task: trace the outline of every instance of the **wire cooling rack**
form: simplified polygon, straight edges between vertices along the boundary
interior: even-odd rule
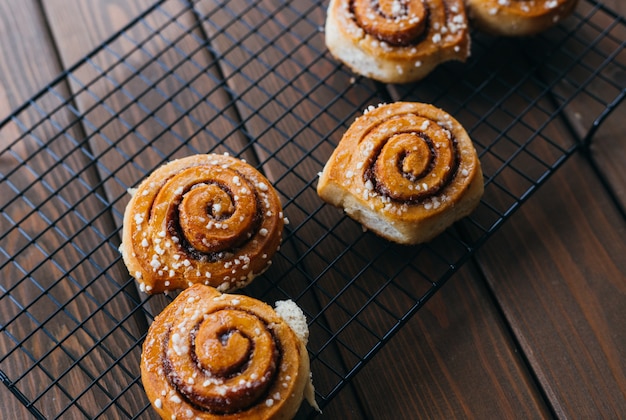
[[[501,39],[473,33],[472,58],[466,63],[445,63],[423,82],[405,86],[385,86],[353,75],[328,54],[322,41],[326,2],[314,1],[169,1],[156,4],[60,76],[1,123],[0,180],[0,283],[3,314],[0,327],[0,374],[3,384],[37,417],[153,417],[142,391],[138,364],[146,326],[171,297],[150,297],[139,293],[121,261],[118,250],[123,210],[128,200],[127,192],[163,161],[195,153],[226,152],[247,159],[268,176],[280,194],[289,223],[283,245],[270,270],[242,292],[269,302],[290,297],[302,307],[310,322],[310,351],[319,404],[324,407],[401,327],[570,155],[586,146],[603,120],[625,98],[625,20],[593,0],[581,1],[575,15],[540,36],[522,39]],[[416,100],[436,104],[451,113],[464,125],[475,142],[483,165],[486,192],[476,212],[427,245],[401,248],[377,238],[337,210],[323,204],[315,193],[317,174],[355,116],[370,105],[396,100]]]

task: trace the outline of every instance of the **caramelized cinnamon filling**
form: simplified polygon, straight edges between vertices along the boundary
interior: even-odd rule
[[[428,7],[423,1],[395,0],[353,0],[350,5],[351,10],[358,24],[364,31],[380,40],[396,46],[409,45],[425,33],[428,19]]]
[[[387,137],[375,139],[377,145],[371,152],[363,177],[365,185],[377,194],[399,203],[416,204],[440,194],[453,179],[459,168],[459,154],[457,141],[453,134],[436,123],[423,119],[424,130],[400,130],[392,133]],[[374,129],[365,135],[386,131],[386,127],[381,130]],[[405,116],[393,117],[400,121]]]
[[[160,361],[166,378],[179,397],[199,411],[217,414],[232,414],[243,411],[257,404],[264,404],[282,361],[282,351],[279,341],[267,324],[252,313],[236,308],[223,308],[211,314],[205,320],[196,325],[186,338],[173,340],[173,326],[167,329],[160,356]]]
[[[249,240],[260,228],[263,217],[261,201],[255,190],[251,188],[250,199],[243,203],[239,202],[239,197],[236,201],[227,185],[212,183],[207,185],[214,187],[211,196],[220,198],[205,200],[194,198],[188,199],[189,194],[200,188],[193,188],[183,194],[182,202],[188,205],[179,204],[170,208],[167,225],[169,235],[180,239],[179,246],[190,258],[200,261],[216,262],[224,259],[227,254],[234,252]],[[238,212],[237,207],[245,205],[254,211]],[[209,224],[215,225],[216,229],[206,229]],[[215,203],[219,203],[219,213],[216,209]],[[223,224],[229,225],[229,229],[222,228]],[[199,212],[198,216],[191,216],[195,212]]]

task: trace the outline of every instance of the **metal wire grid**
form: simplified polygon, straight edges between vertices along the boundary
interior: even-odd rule
[[[288,220],[283,246],[270,269],[243,292],[268,302],[290,297],[303,308],[310,322],[311,340],[309,347],[320,406],[326,405],[424,303],[572,153],[580,149],[624,96],[626,26],[624,20],[594,1],[581,2],[575,16],[539,37],[521,40],[497,39],[474,33],[473,55],[468,63],[448,63],[417,85],[389,88],[351,74],[326,54],[322,32],[326,3],[318,1],[266,2],[167,1],[156,4],[49,85],[0,124],[1,152],[0,196],[7,197],[1,208],[0,265],[0,305],[7,310],[1,324],[0,376],[7,387],[39,419],[69,416],[134,418],[154,416],[140,389],[139,362],[142,340],[152,318],[170,299],[166,297],[147,297],[138,293],[117,252],[123,209],[128,199],[126,192],[163,161],[194,153],[227,152],[248,160],[267,174],[281,195]],[[428,245],[401,248],[378,239],[316,198],[316,175],[352,119],[368,105],[400,99],[429,102],[446,109],[464,124],[477,145],[485,173],[486,195],[475,213]],[[557,140],[564,129],[580,140],[569,144]],[[576,104],[585,96],[588,112],[578,116]]]

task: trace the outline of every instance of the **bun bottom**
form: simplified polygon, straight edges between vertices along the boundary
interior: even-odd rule
[[[533,6],[526,11],[503,8],[498,5],[495,1],[475,0],[468,0],[467,3],[468,14],[471,22],[474,27],[483,32],[496,36],[507,36],[511,37],[535,35],[548,29],[554,26],[561,20],[569,16],[576,7],[578,0],[566,0],[562,5],[549,9],[543,4]]]
[[[442,232],[456,221],[470,214],[478,204],[484,192],[483,175],[479,159],[471,138],[461,124],[444,111],[430,104],[405,102],[398,102],[370,108],[352,123],[327,161],[318,181],[317,192],[322,200],[345,211],[347,215],[383,238],[400,244],[411,245],[429,241]]]
[[[444,212],[437,213],[417,222],[411,220],[404,221],[397,218],[388,218],[370,207],[340,185],[321,179],[318,185],[318,194],[327,202],[339,208],[343,208],[347,215],[382,238],[401,244],[410,245],[428,242],[438,236],[455,222],[471,214],[479,203],[484,191],[482,172],[479,170],[460,201],[453,207]]]

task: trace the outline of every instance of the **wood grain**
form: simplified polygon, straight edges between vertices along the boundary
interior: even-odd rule
[[[79,67],[70,79],[70,85],[82,117],[81,121],[92,149],[99,162],[98,167],[108,199],[113,203],[115,223],[121,228],[123,212],[129,200],[126,190],[140,182],[155,168],[169,160],[198,153],[236,153],[254,164],[255,156],[246,149],[248,141],[237,128],[238,118],[231,108],[229,94],[219,87],[220,79],[213,59],[201,43],[201,35],[191,11],[179,2],[170,2],[135,26],[122,37],[118,37],[90,58],[89,63]],[[77,0],[72,2],[62,1],[45,2],[45,10],[64,65],[70,66],[150,6],[153,1],[117,2],[94,2]],[[145,307],[150,314],[157,314],[170,300],[161,295],[149,300]],[[223,113],[224,118],[216,118],[217,113]]]
[[[76,117],[60,104],[70,94],[66,84],[60,83],[7,124],[0,135],[3,151],[2,169],[4,177],[23,192],[19,197],[13,191],[2,191],[3,196],[11,198],[4,202],[2,228],[5,251],[16,257],[11,261],[3,261],[3,289],[10,291],[11,301],[3,294],[2,314],[3,324],[3,371],[45,417],[62,412],[70,416],[112,403],[109,396],[118,394],[128,383],[127,373],[133,366],[123,365],[109,369],[109,364],[124,352],[136,353],[136,337],[141,335],[141,327],[132,315],[124,286],[99,269],[120,258],[115,248],[106,244],[97,250],[93,247],[102,240],[102,232],[110,231],[112,219],[103,210],[104,206],[91,189],[98,184],[97,171],[88,169],[90,160],[80,142],[84,133],[72,123]],[[45,18],[37,2],[5,2],[2,6],[2,66],[3,117],[54,78],[62,70],[46,28]],[[131,386],[127,395],[112,404],[112,412],[125,405],[120,411],[141,409],[133,402],[135,389]],[[2,409],[10,409],[16,399],[8,398]],[[37,122],[46,111],[51,116],[41,123]],[[82,394],[90,386],[99,392]],[[28,129],[16,144],[11,141]],[[37,245],[23,249],[31,239]],[[94,357],[82,358],[90,351]],[[70,127],[61,133],[58,127]],[[15,283],[26,274],[26,280]],[[20,224],[19,230],[10,221]],[[97,346],[103,353],[93,351]],[[28,169],[20,163],[27,162]]]
[[[324,48],[317,23],[323,21],[323,10],[313,2],[305,1],[291,4],[263,1],[252,8],[244,1],[231,1],[226,4],[213,1],[200,1],[194,5],[213,46],[222,58],[222,71],[230,89],[238,100],[237,106],[246,130],[255,140],[254,149],[265,173],[284,198],[284,211],[289,220],[288,230],[297,235],[297,240],[286,240],[267,275],[275,287],[268,287],[256,280],[249,289],[250,293],[269,301],[283,298],[282,290],[288,291],[315,321],[311,327],[311,347],[316,356],[311,362],[318,390],[325,396],[336,385],[346,368],[345,361],[338,358],[336,345],[323,349],[337,321],[319,312],[324,303],[319,301],[320,296],[310,292],[312,280],[341,249],[327,243],[312,253],[307,250],[319,240],[326,228],[315,223],[305,226],[306,219],[322,206],[313,188],[317,175],[332,147],[324,138],[329,135],[338,138],[337,127],[367,100],[371,93],[357,90],[347,92],[349,75],[335,74],[333,62],[315,60]],[[348,406],[357,418],[364,416],[349,385],[331,405],[324,407],[325,416],[335,417],[344,414]],[[329,110],[319,113],[320,104],[329,104]],[[280,63],[280,72],[271,71],[270,66]],[[312,259],[320,264],[312,266],[307,260]],[[323,86],[319,80],[327,80]]]
[[[286,197],[297,195],[298,208],[310,209],[308,214],[317,214],[319,230],[312,226],[298,229],[298,239],[304,242],[302,252],[320,240],[320,246],[315,247],[315,259],[309,257],[303,268],[316,282],[316,298],[323,309],[321,313],[331,330],[341,329],[337,341],[344,344],[337,347],[347,369],[355,366],[395,322],[394,317],[409,309],[414,299],[409,296],[419,296],[427,290],[429,284],[416,279],[412,282],[393,280],[415,275],[407,261],[412,261],[425,272],[432,271],[432,279],[440,276],[440,270],[430,257],[435,253],[446,255],[453,261],[456,252],[454,242],[444,237],[428,247],[402,250],[361,231],[358,225],[349,220],[338,221],[339,212],[326,208],[318,212],[319,202],[313,191],[301,192],[302,184],[291,174],[283,172],[292,164],[304,179],[313,179],[330,152],[327,145],[313,137],[326,133],[331,133],[330,143],[335,145],[355,114],[367,105],[380,103],[380,98],[372,97],[367,84],[350,86],[350,74],[335,73],[332,64],[320,60],[312,68],[316,77],[324,79],[332,90],[315,89],[316,79],[301,70],[312,63],[306,53],[315,54],[314,48],[325,48],[311,32],[315,27],[307,27],[304,22],[294,24],[289,18],[281,19],[289,10],[276,11],[276,3],[261,1],[259,9],[268,11],[264,14],[233,2],[222,8],[220,2],[204,1],[197,4],[201,17],[206,17],[206,31],[229,64],[223,70],[227,79],[232,78],[231,89],[241,93],[242,100],[252,102],[247,95],[255,94],[255,101],[281,89],[284,83],[279,74],[270,73],[263,64],[282,60],[286,50],[290,59],[281,64],[281,74],[290,75],[290,82],[299,87],[312,103],[325,104],[336,100],[338,91],[347,103],[330,114],[316,116],[314,128],[320,133],[301,132],[299,114],[288,110],[282,103],[265,103],[259,108],[241,106],[240,112],[249,132],[254,133],[261,162],[271,150],[280,150],[280,163],[268,159],[264,167]],[[372,384],[372,375],[361,380],[360,375],[356,381],[359,398],[367,416],[384,414],[384,406],[375,395],[381,388]],[[457,385],[452,381],[444,383],[421,383],[425,392],[452,394],[461,400],[460,405],[482,406],[471,401],[478,395],[466,396],[452,390]],[[514,388],[524,369],[513,357],[495,369],[497,378],[514,378],[504,386]],[[519,404],[534,407],[534,414],[542,413],[541,403],[529,387],[526,376]],[[384,400],[407,405],[408,412],[422,408],[427,404],[403,398],[397,397]],[[514,352],[506,339],[495,332],[493,340],[511,356]],[[478,322],[494,322],[494,310],[489,314],[477,313]],[[299,148],[310,151],[320,162],[309,159],[301,161]],[[300,222],[296,209],[287,205],[286,212],[292,221]],[[375,365],[398,369],[398,358]],[[241,74],[229,74],[237,67],[245,68],[247,79],[239,80]],[[265,38],[249,37],[250,28],[263,33]],[[319,10],[314,8],[305,15],[314,22]],[[476,359],[462,359],[460,363],[475,364]],[[396,281],[403,284],[404,291],[397,290]],[[324,232],[329,225],[333,226],[333,233]],[[338,127],[337,118],[347,122]],[[301,1],[300,6],[305,10],[308,3]],[[303,45],[296,44],[299,39],[307,40]],[[373,302],[366,302],[372,296],[377,296]],[[318,22],[323,22],[323,16],[317,16]],[[482,294],[472,289],[476,297]],[[317,330],[314,323],[312,337]],[[330,270],[324,268],[332,262]],[[386,377],[386,369],[380,375]]]
[[[153,169],[167,160],[198,153],[244,150],[243,157],[254,163],[254,155],[244,152],[248,141],[237,129],[238,119],[231,109],[229,94],[219,87],[220,80],[216,70],[214,60],[202,45],[199,30],[191,12],[176,2],[172,2],[150,15],[123,36],[117,38],[91,57],[88,64],[81,66],[69,80],[79,108],[83,114],[82,120],[91,145],[102,166],[105,189],[120,216],[128,200],[124,196],[127,188],[136,185]],[[67,67],[76,62],[153,3],[149,1],[117,2],[62,1],[48,0],[45,4],[45,10],[58,46],[63,64]],[[223,113],[225,118],[216,118],[217,113]],[[134,165],[126,165],[130,159]]]
[[[458,289],[467,287],[464,272],[457,274],[433,300],[427,304],[399,334],[399,344],[394,340],[383,349],[384,358],[376,358],[355,381],[367,401],[375,401],[372,405],[380,418],[390,412],[400,412],[409,418],[414,408],[438,418],[461,417],[497,417],[516,416],[516,411],[535,408],[522,417],[544,417],[553,413],[560,417],[614,417],[624,410],[623,363],[624,341],[622,336],[625,302],[622,240],[617,251],[600,227],[617,230],[617,237],[623,232],[623,222],[585,162],[579,156],[542,189],[549,189],[523,207],[524,216],[514,216],[480,254],[480,267],[487,274],[489,292],[475,300],[484,305],[491,293],[495,293],[496,303],[508,316],[502,325],[506,329],[512,324],[511,347],[502,347],[511,351],[519,340],[522,348],[516,349],[531,359],[527,368],[523,357],[509,367],[509,374],[516,371],[531,385],[523,388],[534,398],[528,400],[506,399],[487,402],[487,396],[501,391],[490,386],[516,386],[516,380],[491,382],[491,375],[471,376],[463,363],[471,364],[468,352],[478,351],[481,359],[489,339],[473,329],[480,337],[465,348],[466,358],[443,360],[450,350],[446,347],[435,347],[437,334],[444,327],[428,323],[431,304],[436,312],[463,310],[463,306],[452,309],[448,307],[467,298],[467,292],[461,294]],[[499,165],[510,151],[482,138],[494,134],[472,125],[472,114],[486,116],[481,107],[454,99],[459,93],[453,87],[462,84],[455,81],[445,95],[435,90],[431,96],[454,109],[456,103],[463,103],[471,112],[458,115],[481,144],[490,144],[489,155],[483,155],[487,175],[500,172]],[[622,149],[603,135],[593,147],[598,153],[606,147],[605,160],[618,160]],[[566,146],[570,144],[565,123],[559,121],[547,134],[550,139]],[[513,191],[529,186],[509,172],[497,184]],[[620,171],[604,166],[618,189],[624,186]],[[480,312],[473,305],[471,310],[466,310],[462,325],[470,324]],[[594,110],[595,104],[585,104],[584,99],[572,107],[579,112]],[[488,371],[496,361],[503,364],[508,359],[500,354],[490,360]],[[522,164],[513,164],[532,175],[532,161]],[[586,220],[594,220],[593,227],[571,229]],[[623,124],[615,128],[604,127],[607,133],[624,131]],[[451,382],[445,393],[438,389],[442,381]],[[575,293],[577,303],[573,305],[564,296]],[[500,96],[488,90],[483,88],[485,98]],[[545,285],[567,283],[556,291]],[[422,98],[430,96],[427,89],[417,91]],[[401,96],[401,90],[393,86],[391,95]],[[528,287],[535,291],[533,295],[521,292]],[[375,396],[389,392],[382,402]],[[516,138],[515,130],[511,130],[506,137]],[[453,344],[465,339],[458,333]],[[516,391],[508,390],[506,395],[521,395]],[[479,404],[472,405],[474,392]],[[435,81],[446,74],[432,76]],[[543,104],[542,109],[550,109],[550,104]],[[548,405],[541,401],[544,392]],[[508,234],[509,229],[515,230],[517,235]],[[461,368],[450,373],[453,365]],[[539,156],[547,156],[545,147]],[[604,267],[599,274],[594,267]],[[500,120],[505,128],[508,119]],[[417,401],[407,405],[406,399]],[[490,325],[491,333],[498,326]],[[533,146],[533,152],[543,149]],[[514,405],[499,405],[504,401]],[[504,331],[499,338],[506,340]]]
[[[592,133],[590,150],[588,156],[600,175],[605,178],[623,212],[626,207],[626,173],[622,164],[626,156],[621,145],[621,134],[624,130],[622,119],[626,111],[626,106],[623,99],[626,87],[626,52],[623,41],[626,37],[626,28],[623,23],[626,7],[623,2],[611,0],[603,2],[606,8],[598,8],[582,2],[577,9],[578,15],[594,23],[577,29],[575,25],[580,21],[573,19],[564,22],[564,26],[574,34],[545,65],[547,69],[559,67],[570,70],[552,80],[556,75],[550,71],[543,72],[547,83],[555,83],[553,90],[556,96],[566,97],[580,91],[564,109],[569,123],[580,138],[585,138]],[[529,56],[551,42],[551,37],[538,39],[530,45]],[[599,119],[608,107],[616,106],[614,102],[619,96],[623,97],[620,103],[604,121]],[[595,134],[591,128],[600,124],[599,130]]]
[[[190,12],[174,8],[178,3],[165,4],[163,22],[158,21],[159,13],[150,16],[145,27],[141,24],[122,40],[132,42],[114,42],[106,49],[116,51],[115,55],[98,54],[91,59],[98,65],[75,72],[80,80],[70,80],[70,85],[77,98],[78,105],[86,116],[85,131],[95,133],[90,143],[95,150],[103,150],[99,136],[109,139],[123,139],[113,150],[121,149],[120,157],[116,158],[113,153],[102,153],[100,160],[106,168],[117,174],[111,186],[105,185],[109,197],[118,204],[123,204],[124,185],[132,185],[153,167],[161,163],[167,156],[179,156],[214,148],[209,142],[218,140],[230,150],[253,163],[258,160],[251,152],[245,137],[237,126],[237,115],[230,113],[231,124],[227,118],[215,118],[215,112],[223,113],[228,118],[229,95],[219,87],[219,74],[206,48],[194,42],[194,36],[184,36],[181,28],[193,28],[195,22]],[[104,39],[112,27],[102,23],[113,19],[111,11],[127,18],[132,17],[136,6],[115,7],[99,6],[89,2],[78,2],[74,4],[47,2],[46,7],[52,30],[62,51],[61,58],[68,65],[81,57],[77,53],[89,49],[83,44],[93,42],[95,34]],[[145,115],[137,110],[136,106],[126,111],[129,102],[128,91],[148,108],[157,110],[160,121],[166,121],[166,127],[144,123]],[[180,124],[169,126],[167,121],[176,121],[180,112],[170,106],[170,98],[183,103],[183,109],[193,109],[193,118],[184,118]],[[188,90],[179,94],[176,78],[191,81],[193,90],[202,92],[203,97],[193,102],[194,98]],[[124,169],[133,169],[122,156],[135,156],[144,173],[127,174],[115,169],[124,165]],[[110,78],[122,85],[121,89],[115,87],[115,83],[90,83],[101,75],[97,69],[106,69]],[[143,97],[145,80],[162,80],[158,86],[160,95],[150,92]],[[150,310],[155,313],[168,301],[152,297]],[[168,139],[170,133],[177,139],[193,139],[181,148]],[[147,142],[157,138],[148,149],[135,139],[135,132]],[[99,98],[106,98],[106,112],[92,104]],[[129,55],[125,66],[114,66],[117,58]],[[74,20],[77,13],[81,14],[84,26],[75,26]],[[157,63],[152,62],[144,51],[160,55]],[[174,76],[163,73],[163,65],[176,69]],[[89,37],[75,36],[76,31],[91,32]],[[164,19],[169,16],[176,16],[176,24],[170,24]],[[196,121],[209,121],[210,125],[198,128]],[[213,79],[198,74],[208,69]],[[159,28],[159,37],[152,37],[154,28]],[[141,69],[139,76],[134,69],[129,75],[128,68]],[[176,42],[176,49],[167,46],[168,42]],[[132,135],[128,134],[128,126],[134,127]],[[137,44],[143,45],[139,51],[135,50]],[[251,136],[257,136],[257,131],[251,131]],[[187,56],[179,56],[181,49]],[[159,149],[157,153],[152,153],[152,148]],[[110,115],[112,110],[120,115]],[[188,60],[196,63],[194,68]],[[97,33],[102,27],[106,31]],[[196,30],[195,37],[201,37]],[[201,132],[194,136],[194,130]]]
[[[2,280],[14,300],[2,306],[3,332],[1,367],[44,415],[86,416],[104,411],[108,419],[143,411],[147,403],[137,379],[138,345],[148,320],[169,300],[150,299],[150,307],[134,306],[135,289],[115,251],[128,187],[135,185],[150,170],[171,157],[215,150],[238,154],[262,168],[280,192],[289,221],[285,243],[270,271],[245,291],[269,301],[293,295],[310,318],[314,380],[324,395],[366,354],[431,285],[464,251],[456,239],[466,232],[452,229],[427,246],[408,249],[392,246],[368,233],[337,211],[321,204],[314,191],[316,176],[346,127],[366,105],[406,96],[400,87],[389,87],[389,96],[372,83],[353,76],[326,54],[320,29],[325,14],[317,1],[260,2],[200,0],[188,11],[171,2],[104,47],[35,104],[46,111],[73,93],[75,102],[54,112],[54,116],[15,144],[8,143],[41,115],[31,109],[0,131],[3,174],[14,171],[11,180],[27,199],[9,201],[0,224],[4,247],[17,257],[0,256],[4,274],[21,278],[25,269],[33,281],[17,284]],[[325,408],[322,418],[430,417],[617,417],[626,411],[626,326],[625,223],[584,159],[575,155],[491,238],[476,260],[456,274]],[[0,119],[153,3],[149,1],[46,0],[41,3],[30,1],[1,3],[0,9]],[[528,94],[494,108],[492,101],[501,86],[483,88],[483,69],[469,62],[474,72],[454,83],[461,91],[441,92],[444,77],[459,70],[456,63],[443,68],[413,96],[432,100],[458,113],[478,141],[490,183],[486,197],[498,212],[512,205],[501,189],[523,194],[530,178],[541,176],[545,167],[528,154],[515,155],[517,146],[528,136],[528,127],[512,129],[508,125],[520,112],[530,126],[541,125],[558,101],[538,104],[542,111],[525,113],[526,100],[538,92],[519,87]],[[599,132],[591,150],[622,202],[624,192],[622,106]],[[572,144],[564,119],[555,119],[540,134],[566,148]],[[528,57],[511,57],[516,71],[498,74],[497,81],[514,88],[516,77],[524,77]],[[3,411],[24,417],[24,407],[2,386]],[[473,216],[475,224],[489,227],[495,216],[484,206]],[[536,141],[529,148],[551,162],[560,154]],[[569,119],[595,106],[581,98],[568,107]],[[40,146],[60,133],[57,123],[70,127],[46,148]],[[112,213],[99,216],[106,201],[114,203]],[[465,91],[474,84],[482,89],[479,98]],[[619,85],[625,76],[618,70],[611,75]],[[625,13],[621,1],[605,2]],[[28,160],[29,171],[20,169],[19,159]],[[95,251],[108,231],[115,234]],[[481,60],[498,71],[503,65]],[[25,252],[29,237],[38,239]],[[15,196],[7,186],[0,195]],[[493,43],[507,54],[507,44]],[[9,219],[21,222],[19,232]],[[569,86],[556,86],[565,95]]]
[[[547,418],[550,414],[532,375],[526,368],[519,350],[480,276],[474,267],[469,264],[456,274],[444,288],[439,291],[383,349],[377,357],[356,377],[355,384],[361,391],[373,418],[385,418],[392,412],[396,418],[413,418],[417,415],[426,418]]]
[[[479,260],[497,299],[534,372],[548,396],[556,414],[561,417],[613,417],[625,411],[626,380],[625,369],[626,338],[623,333],[626,303],[626,262],[623,235],[626,230],[626,224],[612,205],[583,159],[576,155],[549,182],[481,251]]]

